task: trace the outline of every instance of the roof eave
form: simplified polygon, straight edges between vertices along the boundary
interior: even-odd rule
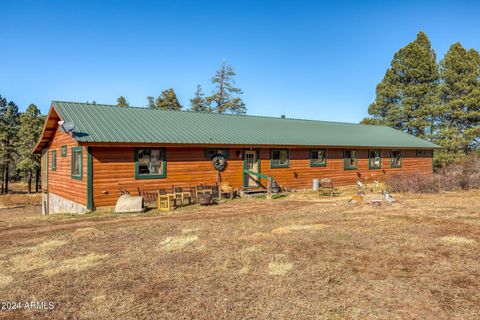
[[[55,129],[51,130],[48,130],[48,128],[51,128],[51,124],[49,127],[49,121],[52,122],[51,120],[54,115],[61,120],[63,120],[62,118],[55,108],[54,102],[52,102],[43,127],[42,132],[38,141],[34,148],[33,147],[32,153],[35,154],[41,153],[41,152],[44,148],[48,146],[48,144],[53,137],[55,133],[58,123],[53,126]],[[48,134],[49,132],[53,132],[53,134],[52,135]],[[54,121],[58,122],[57,120]]]

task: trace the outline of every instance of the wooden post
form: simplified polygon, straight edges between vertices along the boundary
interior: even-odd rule
[[[218,199],[220,200],[222,199],[221,188],[220,184],[221,182],[221,178],[220,173],[217,169],[217,181],[218,195]]]
[[[269,177],[267,179],[267,199],[272,199],[272,179],[273,178]]]

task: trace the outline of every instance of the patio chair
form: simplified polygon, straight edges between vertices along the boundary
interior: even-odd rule
[[[161,210],[171,210],[176,207],[176,195],[171,192],[164,189],[160,189],[159,191],[158,189],[158,209]]]
[[[192,202],[192,194],[190,190],[182,188],[183,187],[174,187],[173,190],[173,192],[176,198],[181,200],[181,206],[186,205],[186,200],[188,200],[188,204],[191,204]]]
[[[237,192],[237,190],[232,187],[228,182],[221,182],[219,185],[219,197],[222,198],[226,195],[229,199],[233,199],[235,196]]]
[[[195,187],[195,195],[197,200],[200,193],[201,194],[208,193],[211,194],[213,197],[213,189],[209,186],[204,185],[200,185]]]

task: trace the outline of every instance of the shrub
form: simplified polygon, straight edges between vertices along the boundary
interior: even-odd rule
[[[480,157],[476,154],[472,154],[467,156],[463,156],[454,163],[444,166],[434,174],[408,173],[394,174],[386,179],[386,183],[390,192],[436,193],[441,191],[456,190],[460,189],[467,190],[474,188],[480,188]]]
[[[386,183],[389,191],[394,192],[401,192],[424,193],[435,193],[441,191],[441,180],[440,175],[436,174],[428,175],[420,173],[405,173],[393,174],[386,179]]]

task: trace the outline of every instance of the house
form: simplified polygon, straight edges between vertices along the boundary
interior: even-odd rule
[[[388,127],[345,123],[256,116],[197,113],[185,111],[168,111],[95,104],[53,101],[49,112],[41,138],[33,152],[42,154],[42,184],[44,208],[46,213],[65,212],[85,212],[96,208],[115,205],[121,185],[135,195],[138,188],[169,188],[173,186],[194,186],[202,184],[216,184],[217,176],[211,160],[212,156],[220,154],[226,158],[227,166],[221,173],[221,180],[239,188],[250,188],[265,184],[264,176],[272,176],[281,187],[296,189],[311,188],[313,178],[330,177],[336,185],[355,184],[358,175],[373,180],[381,180],[393,172],[414,172],[431,173],[433,151],[437,145]]]

